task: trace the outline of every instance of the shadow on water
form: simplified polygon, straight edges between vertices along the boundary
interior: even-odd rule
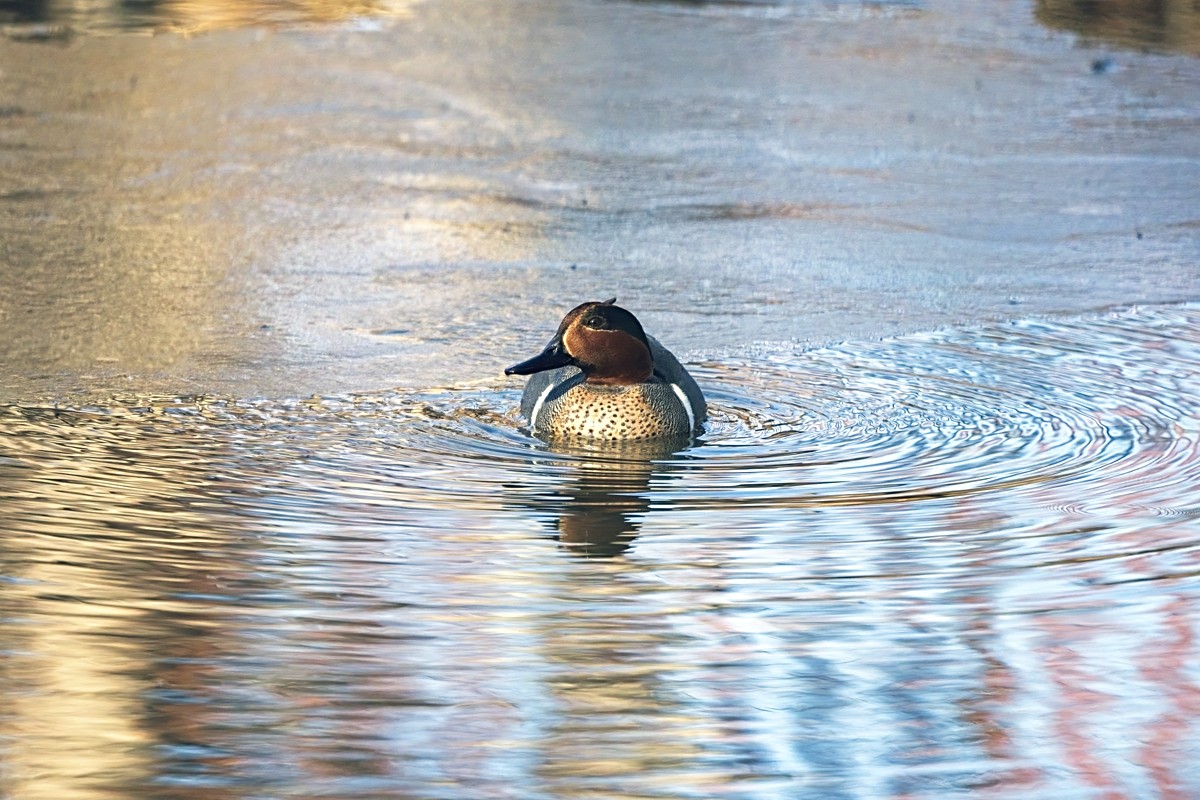
[[[1123,48],[1178,52],[1200,57],[1200,6],[1190,0],[1110,0],[1106,2],[1091,0],[1037,0],[1035,11],[1036,20],[1049,28],[1074,32],[1089,42],[1103,42]]]
[[[999,786],[1011,796],[1086,796],[1098,782],[1141,796],[1198,791],[1192,751],[1155,745],[1196,736],[1195,638],[1184,629],[1200,612],[1200,309],[1166,306],[1062,322],[1030,322],[692,365],[711,402],[707,435],[689,449],[550,448],[520,430],[517,385],[282,401],[135,397],[73,409],[6,407],[0,414],[0,478],[5,488],[5,535],[0,539],[1,755],[11,765],[2,788],[20,798],[150,796],[170,785],[234,798],[296,795],[456,797],[654,796],[662,785],[697,796],[958,796],[962,786]],[[1103,764],[1149,764],[1153,770],[1118,774]]]

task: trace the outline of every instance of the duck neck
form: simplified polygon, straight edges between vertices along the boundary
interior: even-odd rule
[[[584,369],[586,382],[592,385],[609,386],[622,386],[643,383],[649,380],[653,373],[653,363],[648,349],[641,348],[639,353],[622,353],[620,359],[614,359],[605,363],[593,365]]]

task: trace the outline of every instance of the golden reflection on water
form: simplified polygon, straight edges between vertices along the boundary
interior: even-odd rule
[[[240,219],[215,220],[213,210],[224,201],[211,179],[223,159],[222,124],[207,103],[229,72],[219,68],[206,76],[170,76],[171,66],[180,56],[169,47],[157,54],[105,40],[62,51],[21,43],[0,47],[0,70],[22,74],[8,99],[20,112],[0,119],[0,130],[22,156],[10,162],[2,185],[25,199],[0,203],[0,233],[6,244],[6,291],[0,294],[0,337],[5,340],[8,368],[0,384],[13,383],[12,394],[28,396],[22,384],[53,386],[56,397],[69,396],[100,375],[99,387],[124,385],[122,376],[173,371],[194,375],[220,357],[222,335],[233,332],[243,339],[243,352],[254,353],[263,343],[256,336],[254,293],[232,288],[225,279],[244,263],[238,249],[246,233]],[[229,325],[227,308],[235,299],[244,323]],[[236,369],[236,358],[223,361]]]
[[[6,442],[25,442],[21,470],[0,466],[7,491],[4,540],[0,547],[6,581],[2,603],[9,654],[4,660],[6,753],[5,796],[70,800],[121,796],[132,786],[149,785],[157,767],[152,747],[163,742],[162,722],[150,720],[144,695],[178,677],[168,658],[189,656],[191,632],[205,629],[203,605],[168,600],[173,593],[210,593],[229,565],[221,556],[238,524],[204,499],[214,489],[205,469],[204,444],[167,430],[82,417],[58,426],[58,441],[22,439],[21,426],[8,425]],[[48,414],[25,430],[38,430]]]
[[[363,365],[360,381],[434,380],[443,354],[428,345],[438,326],[460,331],[464,318],[490,302],[477,280],[508,281],[523,293],[533,277],[488,269],[489,265],[527,262],[546,240],[547,209],[514,202],[502,184],[505,164],[515,152],[508,120],[448,102],[410,116],[392,111],[430,104],[422,84],[398,80],[389,99],[328,114],[321,110],[341,90],[336,78],[313,79],[312,53],[300,42],[230,60],[229,47],[255,48],[252,33],[225,40],[89,38],[66,50],[13,41],[0,46],[0,72],[13,77],[0,119],[0,142],[21,156],[11,159],[0,183],[0,233],[6,248],[7,291],[0,293],[0,338],[6,342],[7,368],[0,377],[0,397],[103,396],[109,391],[218,392],[237,384],[248,395],[324,391],[344,374],[330,375],[322,359],[337,357],[347,370],[363,364],[357,357],[391,348],[403,357],[407,374],[387,375]],[[373,159],[369,180],[344,183],[345,158]],[[406,340],[362,333],[400,328],[413,333]],[[439,153],[452,130],[457,142],[454,154]],[[333,220],[347,207],[351,222]]]
[[[166,0],[154,4],[154,18],[166,29],[189,33],[201,33],[207,31],[256,25],[286,25],[336,22],[357,17],[384,15],[402,17],[407,15],[411,7],[422,0],[283,0],[276,2],[265,0],[239,0],[235,2],[216,0]]]
[[[152,739],[139,723],[143,710],[138,699],[146,659],[122,646],[125,626],[138,625],[143,612],[122,605],[130,598],[116,594],[94,614],[88,613],[91,606],[71,597],[58,600],[37,597],[11,586],[5,588],[10,608],[20,608],[25,624],[5,645],[20,654],[3,670],[5,684],[5,776],[0,786],[9,792],[4,796],[34,800],[82,800],[112,797],[112,789],[101,776],[119,776],[119,782],[149,778],[154,768],[147,747]],[[94,577],[86,568],[46,565],[30,570],[24,579],[46,586],[75,586]]]

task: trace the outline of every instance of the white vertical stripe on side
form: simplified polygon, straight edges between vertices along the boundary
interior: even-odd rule
[[[531,411],[530,418],[530,424],[531,430],[536,430],[538,417],[542,407],[549,394],[557,387],[552,382],[538,397]]]
[[[679,398],[687,415],[689,426],[689,432],[695,431],[695,413],[692,407],[689,399],[681,387],[677,384],[671,382],[670,387]]]

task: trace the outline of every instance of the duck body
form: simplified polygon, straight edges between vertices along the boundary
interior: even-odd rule
[[[583,438],[595,440],[623,441],[690,437],[696,433],[706,418],[706,404],[700,388],[676,357],[655,339],[645,334],[633,314],[615,304],[615,300],[581,304],[566,315],[553,339],[539,355],[506,369],[506,374],[530,374],[520,406],[535,434],[555,438]]]

